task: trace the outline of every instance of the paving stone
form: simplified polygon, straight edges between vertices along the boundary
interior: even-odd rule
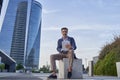
[[[34,76],[25,74],[20,74],[22,75],[19,75],[15,76],[17,75],[13,76],[8,76],[0,77],[0,80],[43,80]]]

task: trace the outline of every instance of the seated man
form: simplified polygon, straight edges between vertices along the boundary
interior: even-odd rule
[[[50,56],[50,61],[51,65],[52,73],[48,78],[55,79],[57,78],[56,71],[56,65],[55,60],[62,60],[64,58],[68,58],[69,60],[69,64],[67,77],[70,78],[71,78],[72,74],[72,70],[73,60],[75,58],[74,51],[76,49],[76,45],[74,39],[71,37],[67,36],[68,31],[69,30],[65,27],[61,29],[62,36],[63,37],[58,40],[57,51],[60,53],[58,54],[54,54]]]

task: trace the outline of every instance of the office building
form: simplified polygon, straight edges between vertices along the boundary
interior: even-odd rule
[[[0,15],[1,13],[1,12],[3,0],[0,0]]]
[[[0,35],[0,49],[6,53],[10,56],[15,60],[18,65],[19,63],[29,67],[36,68],[38,68],[39,64],[40,47],[40,43],[41,25],[41,13],[42,9],[41,5],[38,1],[32,0],[9,0],[3,23],[2,24]]]

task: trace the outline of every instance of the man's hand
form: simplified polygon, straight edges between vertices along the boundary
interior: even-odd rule
[[[72,46],[69,44],[67,44],[66,47],[68,49],[72,49]]]

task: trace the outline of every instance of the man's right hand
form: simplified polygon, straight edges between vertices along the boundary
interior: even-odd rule
[[[68,50],[72,48],[73,47],[69,44],[67,44],[66,47]]]

